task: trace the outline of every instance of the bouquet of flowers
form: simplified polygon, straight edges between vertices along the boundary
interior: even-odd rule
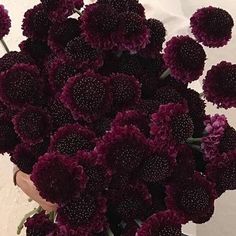
[[[210,6],[197,10],[191,18],[190,23],[193,36],[181,35],[174,37],[163,46],[166,34],[163,23],[156,19],[146,19],[144,6],[136,0],[100,0],[85,7],[82,0],[41,0],[41,3],[26,11],[22,25],[23,35],[28,38],[19,44],[20,51],[9,51],[2,38],[9,32],[10,20],[4,7],[0,5],[0,38],[7,52],[0,60],[0,153],[10,153],[11,160],[19,169],[28,174],[42,197],[48,201],[57,204],[56,212],[49,213],[39,209],[37,213],[27,219],[25,223],[27,236],[181,236],[181,225],[191,221],[200,224],[208,221],[214,213],[214,201],[226,191],[236,189],[236,131],[228,122],[224,115],[206,115],[204,98],[220,107],[228,109],[236,106],[236,65],[225,61],[213,66],[207,73],[203,81],[204,95],[189,88],[191,82],[199,79],[203,72],[207,57],[203,46],[218,48],[226,45],[231,38],[234,22],[229,13],[222,9]]]

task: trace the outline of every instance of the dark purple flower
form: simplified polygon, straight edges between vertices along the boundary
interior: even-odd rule
[[[163,211],[155,214],[151,216],[145,221],[143,223],[136,233],[136,236],[180,236],[182,235],[181,230],[181,223],[183,223],[182,219],[178,216],[176,212],[168,210],[169,211]]]
[[[106,132],[110,130],[111,126],[112,119],[109,117],[102,117],[91,124],[91,129],[96,133],[97,137],[99,137],[103,136]]]
[[[95,135],[92,131],[87,128],[82,127],[80,124],[69,124],[58,129],[51,138],[51,140],[49,150],[52,151],[56,151],[62,154],[67,155],[73,155],[78,151],[90,151],[94,149],[95,145]]]
[[[32,65],[26,64],[16,64],[8,70],[0,74],[0,97],[4,104],[11,106],[12,108],[21,109],[23,105],[35,103],[39,97],[40,91],[42,85],[38,69],[37,67]]]
[[[90,120],[94,120],[98,118],[109,110],[112,101],[111,96],[109,85],[107,78],[93,72],[89,71],[82,74],[78,75],[69,79],[63,89],[63,91],[61,96],[61,100],[65,106],[70,110],[75,118],[79,118],[81,117]]]
[[[63,203],[71,199],[76,196],[80,195],[83,190],[85,189],[87,181],[87,177],[84,172],[83,167],[79,165],[74,161],[66,156],[56,153],[47,153],[39,158],[38,162],[34,165],[32,174],[31,179],[34,183],[41,196],[47,200],[53,203]]]
[[[8,12],[4,7],[3,5],[0,5],[0,39],[1,39],[6,35],[9,33],[11,25],[11,20],[8,14]]]
[[[131,172],[138,168],[142,162],[144,160],[148,157],[149,153],[149,146],[147,141],[144,135],[134,126],[128,126],[122,127],[116,126],[110,131],[105,134],[100,142],[98,143],[97,148],[99,155],[106,160],[108,164],[114,171],[123,172]]]
[[[137,14],[130,12],[124,12],[119,15],[120,19],[120,27],[119,44],[118,46],[120,50],[124,50],[125,51],[127,50],[132,52],[134,51],[138,51],[146,47],[146,46],[150,41],[149,42],[150,36],[150,31],[146,25],[144,19]]]
[[[226,109],[233,107],[236,107],[236,64],[232,64],[228,62],[223,61],[217,65],[212,67],[207,73],[207,75],[203,83],[203,86],[204,94],[207,100],[214,103],[215,105],[216,103],[218,107],[222,107]]]
[[[197,10],[193,15],[190,20],[191,28],[192,28],[192,32],[198,41],[203,43],[205,46],[212,47],[221,47],[227,44],[230,39],[231,39],[232,35],[232,29],[234,25],[234,21],[230,14],[226,11],[220,8],[209,6],[210,7],[205,7]]]
[[[229,190],[235,190],[236,188],[236,150],[223,154],[214,159],[212,162],[207,165],[206,174],[210,181],[214,182],[216,185],[217,192],[219,197],[224,191]]]
[[[220,155],[224,153],[226,153],[230,151],[236,150],[236,132],[234,128],[229,126],[229,125],[225,116],[223,115],[218,115],[218,114],[211,117],[209,115],[206,119],[204,123],[205,125],[205,129],[206,135],[203,137],[202,142],[202,148],[204,152],[204,159],[207,161],[211,161],[218,157]]]
[[[159,109],[160,103],[159,101],[151,99],[145,99],[147,100],[141,99],[139,103],[135,106],[134,107],[135,109],[148,115],[150,115],[157,111]]]
[[[188,36],[178,36],[173,38],[167,42],[166,47],[164,50],[164,59],[166,66],[171,70],[171,75],[178,80],[184,83],[188,83],[198,79],[203,73],[206,57],[205,51],[202,46],[193,39]]]
[[[41,213],[36,214],[30,218],[27,219],[25,224],[26,230],[26,235],[29,236],[46,236],[50,233],[54,231],[56,228],[56,224],[51,221],[50,222],[49,216],[45,214],[45,211],[39,212]]]
[[[86,7],[81,17],[81,27],[86,40],[91,46],[95,48],[106,49],[111,49],[117,47],[118,42],[119,38],[118,34],[119,30],[119,20],[118,13],[108,4],[104,5],[103,3],[102,5],[95,3],[96,4],[91,4]]]
[[[103,197],[99,195],[98,196],[94,195],[90,195],[85,193],[78,197],[73,199],[60,207],[58,211],[57,219],[59,223],[66,224],[80,232],[80,231],[90,233],[90,235],[94,235],[96,233],[102,232],[105,227],[106,229],[106,219],[105,215],[107,210],[107,200]]]
[[[65,47],[68,42],[79,36],[80,36],[81,32],[80,27],[80,21],[77,20],[72,18],[69,18],[64,21],[59,23],[56,23],[52,25],[49,31],[48,40],[48,44],[52,51],[56,53],[62,51]]]
[[[138,82],[134,76],[130,76],[125,74],[112,74],[111,77],[111,89],[113,100],[113,105],[117,108],[119,109],[129,107],[134,105],[138,103],[141,96],[141,84]]]
[[[175,157],[182,143],[184,143],[188,138],[192,137],[194,129],[192,120],[188,113],[188,110],[185,104],[176,104],[170,103],[165,105],[161,105],[156,113],[152,114],[151,125],[151,133],[154,137],[154,141],[153,141],[157,148],[161,151],[167,152],[171,156]]]
[[[14,128],[16,132],[23,142],[31,145],[32,144],[36,144],[42,142],[44,138],[48,136],[51,128],[51,123],[50,116],[42,109],[38,107],[28,106],[21,111],[16,114],[12,120],[14,125]]]
[[[168,208],[177,212],[179,216],[181,216],[186,223],[190,220],[197,223],[203,223],[209,220],[213,213],[212,209],[214,208],[214,203],[216,196],[215,188],[214,184],[208,181],[204,176],[197,172],[193,176],[193,177],[185,180],[185,182],[181,181],[180,183],[176,184],[174,182],[166,187],[166,192],[167,196],[166,199],[166,203]]]
[[[46,40],[48,35],[48,31],[51,25],[51,21],[49,20],[46,12],[42,4],[38,4],[31,9],[27,10],[24,16],[22,27],[23,31],[23,35],[27,37],[39,40]]]
[[[66,20],[66,18],[74,13],[74,9],[76,8],[78,10],[83,7],[83,0],[39,0],[41,1],[43,6],[47,12],[49,17],[51,21],[56,22],[61,22],[65,20]]]

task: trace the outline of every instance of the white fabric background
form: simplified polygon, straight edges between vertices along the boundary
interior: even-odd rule
[[[148,17],[154,17],[163,21],[168,31],[168,38],[177,34],[185,34],[189,32],[188,26],[190,24],[188,19],[197,8],[210,5],[222,7],[230,12],[234,17],[236,23],[236,4],[235,0],[147,0],[139,0],[146,6]],[[26,196],[17,188],[13,186],[12,179],[12,166],[7,155],[0,157],[0,236],[16,236],[16,228],[21,219],[24,214],[32,209],[35,203],[29,203]],[[195,226],[194,224],[189,224],[184,227],[184,232],[192,236],[207,236],[211,235],[216,236],[234,236],[236,231],[235,221],[236,213],[236,192],[229,192],[216,202],[216,209],[214,217],[207,224]],[[11,33],[6,37],[6,41],[11,50],[18,50],[18,44],[23,38],[21,32],[21,22],[23,17],[23,13],[29,8],[39,2],[39,0],[0,0],[0,4],[4,4],[9,11],[12,21]],[[212,49],[207,49],[208,55],[207,70],[211,65],[223,60],[227,60],[236,63],[235,50],[236,52],[236,34],[234,29],[234,37],[228,46],[218,50]],[[236,126],[236,108],[229,111],[222,110],[218,110],[208,103],[207,109],[209,113],[222,113],[226,114],[230,121],[231,125]],[[195,89],[201,91],[201,80],[192,84]],[[4,55],[4,50],[0,47],[0,56]],[[25,235],[24,230],[21,235]]]

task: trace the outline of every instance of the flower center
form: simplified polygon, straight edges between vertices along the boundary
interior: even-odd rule
[[[219,78],[219,89],[222,91],[227,92],[227,94],[234,96],[235,96],[236,92],[236,71],[235,67],[229,67]]]
[[[181,236],[181,231],[180,227],[169,226],[165,226],[163,227],[159,230],[158,231],[157,233],[150,235],[153,236]]]
[[[227,167],[221,174],[219,178],[219,182],[220,186],[224,189],[222,190],[235,190],[236,188],[236,168],[235,163],[234,165]]]
[[[236,149],[236,130],[232,127],[227,127],[224,132],[224,134],[220,141],[220,151],[221,153],[231,151],[235,149]]]

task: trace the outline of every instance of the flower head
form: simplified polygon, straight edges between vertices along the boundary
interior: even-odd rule
[[[190,20],[192,31],[192,32],[198,41],[203,43],[205,46],[212,47],[221,47],[227,44],[230,39],[231,39],[232,35],[232,29],[234,25],[234,22],[232,16],[226,11],[220,8],[209,6],[210,7],[205,7],[197,10],[193,15]]]
[[[171,75],[175,77],[176,79],[181,81],[184,83],[188,83],[198,79],[202,75],[204,68],[206,57],[205,51],[202,46],[193,39],[188,36],[178,36],[173,38],[167,42],[166,47],[164,50],[164,60],[167,66],[171,71]]]
[[[1,39],[6,35],[8,34],[11,26],[11,20],[8,14],[8,12],[4,7],[3,5],[0,5],[0,39]]]
[[[233,107],[236,107],[236,64],[232,64],[228,62],[223,61],[217,65],[212,67],[207,73],[207,75],[203,83],[203,86],[204,94],[207,100],[214,103],[215,105],[216,103],[218,107],[222,107],[226,109]]]
[[[63,203],[71,199],[76,196],[80,195],[85,188],[87,181],[87,177],[84,172],[83,167],[79,165],[71,159],[67,157],[57,153],[47,153],[39,158],[38,162],[34,165],[32,174],[31,179],[34,183],[40,194],[40,195],[48,201],[55,203]]]

